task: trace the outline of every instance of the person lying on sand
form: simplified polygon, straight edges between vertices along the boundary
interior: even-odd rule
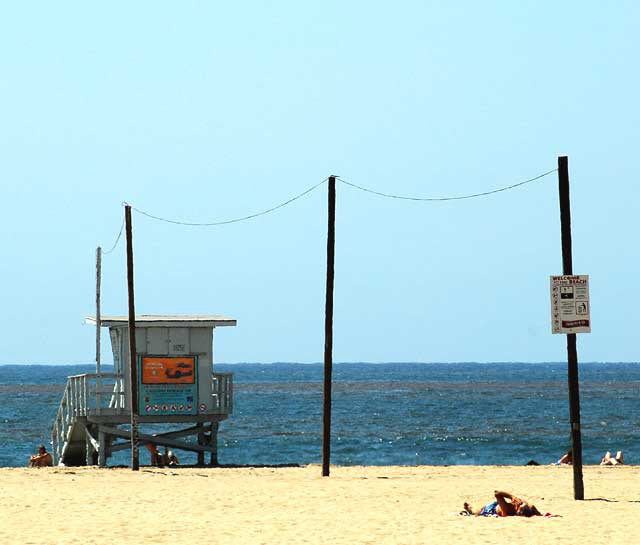
[[[624,465],[624,456],[622,451],[618,451],[614,459],[613,457],[612,459],[611,452],[607,451],[601,461],[600,465]]]
[[[486,516],[495,515],[504,517],[509,516],[523,516],[527,517],[536,516],[541,516],[541,514],[535,506],[509,493],[497,490],[494,492],[496,500],[478,511],[474,511],[470,505],[465,502],[462,514],[481,516]]]
[[[46,451],[45,445],[40,445],[38,449],[38,454],[30,457],[29,467],[40,467],[53,466],[52,461],[53,462],[51,454]]]

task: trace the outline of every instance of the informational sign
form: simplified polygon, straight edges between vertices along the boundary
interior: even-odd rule
[[[139,392],[139,415],[186,415],[197,414],[197,356],[139,356],[140,377]]]
[[[580,333],[591,333],[589,290],[589,275],[563,276],[550,276],[551,298],[551,310],[552,334]]]

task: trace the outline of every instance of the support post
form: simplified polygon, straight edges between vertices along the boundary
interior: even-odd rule
[[[106,467],[106,460],[107,440],[106,435],[100,427],[98,435],[99,446],[98,455],[98,467]]]
[[[198,429],[197,438],[198,445],[206,445],[207,443],[205,434],[203,428],[205,426],[201,422],[197,424]],[[199,451],[197,454],[197,464],[200,468],[204,466],[205,455],[204,451]]]
[[[331,415],[332,401],[333,325],[334,266],[335,248],[335,203],[336,199],[335,186],[336,176],[329,176],[328,183],[328,214],[327,247],[326,290],[325,316],[324,376],[323,413],[322,471],[322,476],[329,476],[330,472]]]
[[[100,339],[101,331],[101,270],[102,250],[99,245],[96,250],[96,375],[96,409],[101,410],[101,389],[102,385],[101,380],[101,337]]]
[[[566,334],[567,339],[568,379],[570,416],[572,447],[574,494],[574,500],[584,500],[584,495],[580,414],[578,363],[576,333]],[[568,156],[559,156],[558,161],[559,195],[560,207],[563,266],[563,275],[573,275],[570,203],[569,176],[568,171]]]
[[[130,422],[131,428],[131,462],[133,471],[139,471],[138,430],[138,378],[135,324],[134,283],[134,273],[131,210],[130,206],[126,204],[125,211],[127,254],[128,309],[129,356],[130,370],[130,379],[129,396],[131,405],[130,410],[131,418]]]
[[[88,437],[85,437],[85,465],[87,466],[91,466],[92,464],[92,446]]]
[[[216,421],[211,421],[211,445],[213,449],[210,454],[210,466],[217,466],[219,462],[218,461],[218,431],[219,423]]]

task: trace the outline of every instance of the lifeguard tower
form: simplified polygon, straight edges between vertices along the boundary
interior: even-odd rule
[[[198,465],[204,465],[205,453],[210,453],[210,464],[217,465],[217,435],[219,423],[230,415],[233,409],[233,373],[214,373],[213,368],[213,336],[215,327],[236,326],[236,320],[218,315],[139,315],[135,321],[139,406],[140,442],[198,453]],[[105,466],[108,459],[115,451],[130,449],[131,433],[130,424],[131,414],[128,317],[123,316],[107,316],[101,318],[101,326],[108,327],[113,351],[114,373],[94,373],[69,376],[53,427],[52,434],[54,463],[70,466],[93,465]],[[87,317],[87,323],[96,323],[95,317]],[[154,434],[153,427],[162,429]]]

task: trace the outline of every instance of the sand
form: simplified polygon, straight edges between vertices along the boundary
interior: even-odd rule
[[[298,468],[186,469],[141,468],[139,472],[123,469],[72,468],[0,469],[0,492],[4,503],[0,520],[0,543],[4,545],[95,544],[172,544],[351,544],[499,544],[640,544],[640,466],[609,467],[589,466],[584,468],[585,501],[574,501],[572,468],[549,466],[332,467],[330,478],[321,478],[319,465]],[[503,489],[535,503],[541,511],[562,515],[557,518],[500,518],[466,517],[457,515],[466,499],[477,507],[489,502],[495,489]]]

